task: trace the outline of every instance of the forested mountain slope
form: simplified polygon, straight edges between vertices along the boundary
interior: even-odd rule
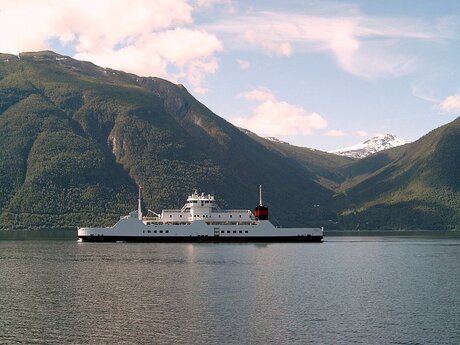
[[[374,228],[378,227],[393,228],[460,228],[460,117],[456,120],[429,133],[416,142],[388,150],[354,163],[340,171],[348,180],[341,185],[342,194],[336,198],[339,202],[343,217],[342,221],[345,227],[357,226]]]
[[[0,228],[53,227],[68,227],[111,224],[120,216],[136,207],[137,185],[144,185],[144,204],[152,210],[182,206],[187,194],[195,189],[214,194],[224,208],[253,208],[258,202],[258,185],[264,185],[264,199],[270,208],[272,220],[286,226],[321,226],[346,229],[383,228],[460,228],[459,172],[460,148],[460,119],[431,132],[416,142],[382,152],[361,160],[357,160],[261,138],[251,132],[243,132],[215,114],[198,101],[183,87],[158,78],[139,76],[105,68],[46,51],[15,55],[0,54]]]
[[[145,185],[144,203],[150,208],[158,210],[167,207],[180,207],[188,194],[196,188],[202,191],[215,193],[223,207],[253,208],[258,203],[258,184],[265,185],[265,200],[271,207],[273,216],[285,225],[305,224],[315,219],[305,208],[331,198],[333,192],[318,183],[315,175],[298,162],[264,146],[213,113],[189,94],[185,88],[157,78],[144,78],[79,61],[50,52],[0,55],[0,211],[2,226],[69,226],[99,224],[109,224],[136,205],[136,184]]]

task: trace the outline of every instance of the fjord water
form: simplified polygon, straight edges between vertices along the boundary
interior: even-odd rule
[[[434,236],[400,237],[326,237],[322,244],[181,244],[77,243],[74,233],[46,236],[26,232],[15,236],[0,234],[0,344],[7,344],[235,344],[458,344],[460,337],[460,237],[447,238]]]

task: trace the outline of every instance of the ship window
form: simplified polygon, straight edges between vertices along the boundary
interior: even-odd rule
[[[157,233],[157,230],[154,230],[154,233]]]
[[[235,231],[234,229],[233,233],[237,233],[236,229]]]
[[[223,231],[222,229],[221,233],[225,233],[224,229]]]
[[[242,233],[241,229],[239,232],[240,233]]]
[[[241,218],[241,215],[239,215],[239,218]]]
[[[151,233],[151,231],[149,230],[146,232]]]
[[[231,233],[231,231],[227,231],[227,233]]]
[[[170,215],[170,218],[172,218],[172,215]]]
[[[169,230],[166,230],[165,233],[169,233]]]
[[[232,215],[230,215],[230,218],[232,218]]]
[[[143,230],[143,233],[145,233],[145,230]]]
[[[163,233],[163,230],[158,231],[161,233]]]
[[[246,231],[245,229],[245,233],[248,233],[247,229]]]
[[[182,215],[180,215],[180,218],[182,218]]]

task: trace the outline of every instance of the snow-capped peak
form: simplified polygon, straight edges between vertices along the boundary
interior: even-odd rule
[[[408,143],[405,139],[395,136],[391,134],[380,134],[375,136],[356,145],[331,151],[330,152],[338,155],[350,157],[355,158],[364,158],[377,152]]]

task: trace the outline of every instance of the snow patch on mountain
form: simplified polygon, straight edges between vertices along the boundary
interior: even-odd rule
[[[265,139],[266,139],[273,142],[281,143],[286,144],[290,144],[286,142],[279,139],[275,137],[265,137]]]
[[[270,136],[268,137],[264,137],[264,139],[274,142],[278,143],[287,144],[289,145],[289,143],[281,140],[275,137]],[[240,131],[248,135],[251,135],[258,136],[257,134],[247,129],[241,127],[237,127]]]
[[[409,143],[405,139],[395,136],[391,134],[380,134],[373,137],[358,144],[348,147],[334,150],[329,152],[338,155],[355,158],[364,158],[371,155],[384,150],[398,146],[403,145]]]

